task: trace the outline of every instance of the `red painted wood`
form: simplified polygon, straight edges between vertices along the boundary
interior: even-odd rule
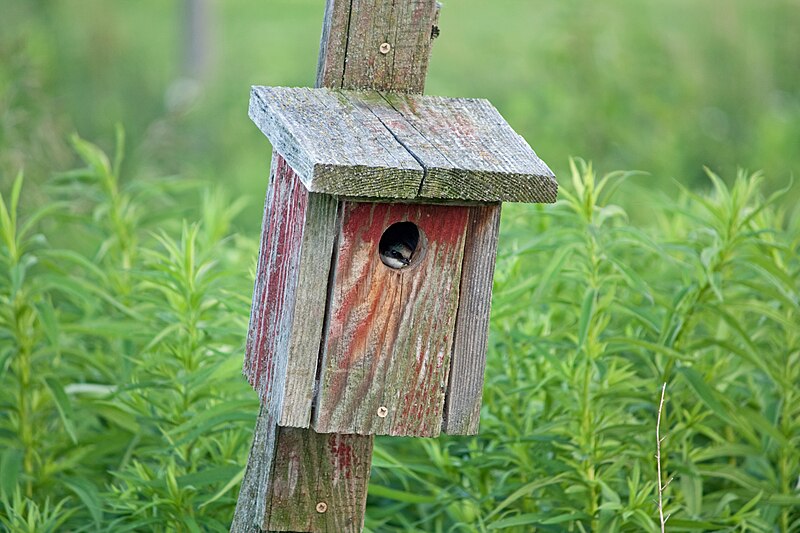
[[[320,432],[430,436],[439,435],[457,307],[464,241],[469,212],[468,207],[401,204],[385,204],[344,202],[334,277],[330,295],[327,335],[321,370],[320,387],[316,408],[315,427]],[[422,256],[409,267],[399,270],[389,269],[380,259],[378,249],[380,238],[387,227],[402,220],[416,223],[424,235]],[[385,408],[385,417],[377,414]]]
[[[272,175],[262,229],[262,241],[259,256],[243,372],[265,403],[269,398],[277,365],[285,365],[294,309],[293,301],[295,293],[306,209],[308,204],[308,193],[299,178],[280,155],[275,154]],[[276,384],[279,389],[284,384]]]

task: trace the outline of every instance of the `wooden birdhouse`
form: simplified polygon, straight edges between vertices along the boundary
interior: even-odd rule
[[[490,303],[501,202],[554,202],[558,188],[552,172],[488,101],[372,91],[267,87],[253,87],[249,115],[273,145],[274,152],[244,371],[280,427],[311,428],[317,433],[424,436],[477,433],[485,362]]]

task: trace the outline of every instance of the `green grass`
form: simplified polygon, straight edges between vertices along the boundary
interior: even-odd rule
[[[612,2],[459,1],[446,3],[428,82],[429,93],[490,98],[557,173],[562,187],[556,206],[505,205],[496,273],[481,434],[473,438],[377,439],[367,516],[369,531],[657,531],[655,426],[661,384],[667,382],[662,448],[670,531],[800,531],[800,216],[797,187],[784,191],[800,159],[800,72],[795,66],[800,12],[795,1]],[[0,26],[0,531],[226,531],[231,519],[258,403],[240,373],[268,164],[269,147],[245,116],[249,84],[311,85],[323,1],[215,2],[217,54],[199,98],[187,107],[169,107],[164,94],[180,74],[180,5],[152,0],[136,2],[7,0]],[[650,174],[595,172],[595,168],[637,168]],[[576,153],[594,161],[594,167],[570,156]]]

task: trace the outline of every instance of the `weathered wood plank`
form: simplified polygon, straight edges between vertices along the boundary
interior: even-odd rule
[[[279,427],[278,432],[278,442],[275,451],[277,459],[272,470],[270,484],[271,490],[267,497],[267,516],[262,528],[272,531],[338,532],[345,533],[362,531],[372,450],[373,439],[359,435],[319,434],[311,430]]]
[[[335,198],[328,195],[309,193],[303,230],[297,285],[294,295],[294,308],[291,329],[283,404],[278,422],[282,426],[307,428],[310,424],[313,399],[325,312],[324,302],[327,294],[328,280],[336,235],[338,202]]]
[[[230,531],[234,533],[260,533],[267,508],[266,506],[270,485],[270,475],[275,461],[276,437],[278,428],[273,417],[269,413],[269,406],[262,404],[256,424],[246,470],[242,482]]]
[[[274,154],[272,174],[262,233],[262,238],[245,356],[244,373],[264,402],[281,404],[283,388],[282,384],[288,361],[288,349],[292,324],[304,222],[308,200],[308,193],[297,176],[280,156]],[[274,380],[276,373],[281,379]]]
[[[423,91],[437,13],[437,2],[433,0],[397,0],[390,2],[383,0],[328,0],[326,8],[318,69],[317,85],[338,88],[363,89],[377,89],[419,93]]]
[[[508,201],[531,202],[555,202],[557,185],[552,172],[524,140],[505,121],[493,106],[484,99],[458,99],[361,91],[335,91],[321,89],[253,87],[250,112],[254,121],[297,172],[310,191],[342,196],[357,197],[493,202]]]
[[[484,380],[493,279],[501,208],[500,204],[471,207],[461,275],[461,288],[444,414],[443,432],[450,434],[472,435],[477,434],[479,427],[481,399]]]
[[[494,107],[487,100],[392,94],[387,92],[384,97],[389,105],[411,125],[403,131],[392,130],[395,137],[422,162],[426,172],[419,196],[423,198],[443,198],[473,200],[488,202],[506,201],[515,202],[556,202],[557,183],[552,172],[522,137],[513,130]]]
[[[279,423],[286,426],[309,427],[311,410],[325,307],[319,303],[325,298],[336,227],[337,201],[332,197],[307,192],[296,175],[277,152],[273,158],[272,178],[266,207],[244,366],[244,373],[265,404],[273,404]]]
[[[320,386],[315,412],[314,428],[320,432],[429,436],[439,435],[458,299],[464,239],[469,214],[468,207],[396,204],[374,204],[345,202],[330,295],[325,349],[321,365]],[[419,227],[421,243],[410,266],[396,271],[384,265],[379,256],[379,242],[385,229],[400,221],[411,221]]]
[[[367,110],[354,106],[342,94],[325,89],[252,87],[250,116],[278,151],[298,174],[309,191],[337,195],[412,198],[416,196],[423,177],[423,170],[415,158],[404,149],[374,115]]]
[[[293,531],[315,533],[356,533],[362,530],[371,463],[373,437],[356,435],[319,434],[309,429],[279,427],[269,414],[267,406],[263,404],[257,422],[248,462],[231,528],[232,533],[252,533]]]
[[[340,532],[345,533],[362,531],[374,436],[367,435],[318,434],[307,428],[287,428],[278,426],[267,405],[262,404],[231,528],[231,533],[260,533],[264,531],[292,531],[312,533]],[[316,507],[323,502],[325,507]]]
[[[343,77],[349,34],[352,4],[352,0],[327,0],[324,14],[316,77],[316,87],[343,88]]]

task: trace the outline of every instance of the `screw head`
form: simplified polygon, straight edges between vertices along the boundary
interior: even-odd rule
[[[388,409],[384,406],[380,406],[377,410],[377,415],[382,418],[386,417],[388,413]]]
[[[387,42],[385,42],[380,45],[379,50],[383,55],[388,54],[391,49],[391,45]]]
[[[317,512],[321,514],[326,512],[328,507],[326,503],[324,502],[318,502],[315,508]]]

